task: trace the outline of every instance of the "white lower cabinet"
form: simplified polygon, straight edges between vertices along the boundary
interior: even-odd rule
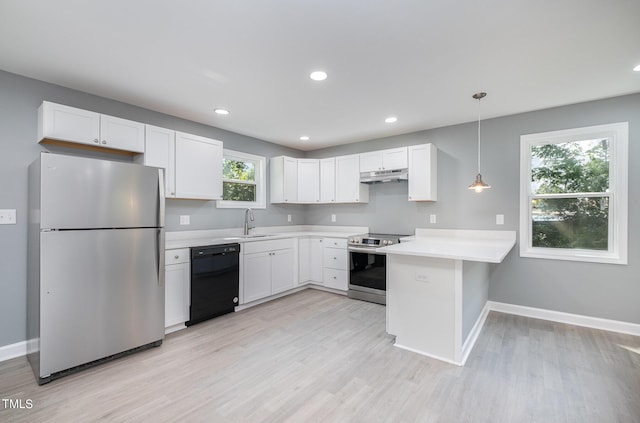
[[[347,291],[348,287],[348,275],[346,270],[341,270],[328,268],[324,268],[324,287],[331,288],[344,291]]]
[[[189,320],[190,290],[190,249],[186,248],[184,249],[166,250],[165,255],[165,328],[168,329],[177,325],[181,325]]]
[[[323,241],[323,283],[325,287],[343,291],[347,291],[348,287],[349,257],[347,249],[347,240],[336,238],[325,238]]]
[[[294,249],[291,248],[271,252],[271,293],[274,294],[279,293],[294,288],[296,280],[296,272],[294,258]]]
[[[310,283],[319,284],[323,284],[323,238],[316,238],[311,237],[307,238],[299,238],[299,284]]]
[[[244,254],[244,273],[243,300],[245,303],[266,297],[271,295],[271,252],[258,252],[260,253]]]
[[[243,247],[243,291],[242,300],[243,304],[258,300],[293,288],[297,286],[298,267],[297,248],[297,239],[293,238],[250,242],[245,243]]]

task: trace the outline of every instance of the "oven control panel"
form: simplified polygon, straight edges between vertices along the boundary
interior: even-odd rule
[[[375,247],[386,246],[394,244],[400,241],[397,239],[391,239],[369,238],[349,238],[349,244],[352,245],[371,247]]]

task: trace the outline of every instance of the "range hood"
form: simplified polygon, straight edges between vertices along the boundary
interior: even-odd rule
[[[375,171],[369,172],[360,172],[360,183],[369,184],[406,181],[408,178],[408,169],[404,169],[386,170]]]

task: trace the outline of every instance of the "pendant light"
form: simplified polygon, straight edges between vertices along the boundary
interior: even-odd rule
[[[486,189],[490,188],[492,187],[483,181],[480,169],[481,136],[480,127],[480,100],[487,95],[484,91],[473,95],[472,97],[478,101],[478,171],[474,184],[469,185],[468,189],[472,189],[479,193]]]

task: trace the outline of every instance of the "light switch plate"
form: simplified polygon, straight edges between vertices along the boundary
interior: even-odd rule
[[[190,225],[190,215],[180,215],[180,225]]]
[[[431,214],[429,218],[429,222],[432,224],[435,224],[437,220],[437,218],[436,214]]]
[[[16,209],[0,209],[0,224],[16,224]]]
[[[502,214],[497,214],[496,217],[496,225],[504,225],[504,215]]]
[[[336,214],[331,214],[331,222],[336,222]]]
[[[291,222],[292,220],[292,216],[293,215],[289,214],[287,216],[287,222]]]

